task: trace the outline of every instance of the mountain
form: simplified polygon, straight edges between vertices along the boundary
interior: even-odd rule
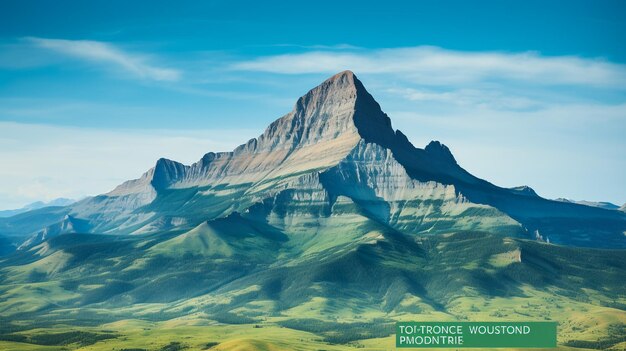
[[[519,186],[511,188],[509,189],[521,195],[535,196],[535,197],[539,195],[535,192],[535,190],[528,186],[524,185],[525,186]]]
[[[443,233],[460,229],[478,229],[497,233],[504,227],[520,236],[532,238],[536,231],[553,243],[592,247],[626,247],[626,219],[623,214],[573,203],[543,199],[528,187],[502,188],[475,177],[459,166],[450,150],[435,140],[422,149],[414,147],[401,132],[393,129],[389,118],[352,72],[345,71],[330,78],[299,99],[291,112],[272,123],[260,137],[250,140],[231,152],[209,153],[190,166],[162,158],[138,179],[128,181],[106,194],[83,200],[71,205],[70,215],[85,222],[84,230],[91,233],[112,234],[148,234],[176,228],[183,230],[194,228],[204,221],[247,211],[254,205],[283,198],[290,192],[315,192],[319,216],[327,216],[338,196],[345,196],[370,212],[369,216],[406,234]],[[291,199],[304,206],[303,198]],[[50,223],[42,223],[41,230]]]
[[[27,205],[19,209],[8,210],[4,210],[0,211],[0,218],[10,217],[18,214],[46,207],[59,206],[66,206],[71,204],[75,202],[75,200],[64,198],[58,198],[47,202],[38,201]]]
[[[446,146],[434,140],[422,149],[414,147],[403,133],[392,128],[391,120],[352,72],[346,71],[333,76],[298,99],[292,111],[275,121],[259,136],[229,152],[208,153],[191,166],[162,158],[148,171],[106,193],[60,208],[43,208],[0,221],[0,231],[5,237],[20,241],[17,249],[0,258],[0,347],[7,343],[77,347],[95,344],[100,348],[201,349],[231,350],[264,349],[390,349],[395,320],[558,320],[560,344],[618,346],[626,319],[626,292],[621,280],[625,276],[626,216],[624,212],[544,199],[528,187],[501,188],[464,171]]]
[[[588,206],[601,208],[611,210],[618,210],[620,207],[612,203],[608,202],[597,202],[582,200],[579,201],[570,199],[562,198],[557,198],[556,201],[558,201],[570,203],[574,203]]]

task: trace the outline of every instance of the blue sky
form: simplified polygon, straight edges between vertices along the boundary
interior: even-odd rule
[[[620,1],[408,1],[404,2],[330,1],[304,2],[180,1],[174,6],[164,1],[54,1],[0,1],[0,163],[0,209],[19,207],[33,201],[104,193],[125,179],[136,178],[162,156],[190,163],[209,151],[226,151],[260,133],[267,124],[289,111],[298,97],[333,73],[351,68],[392,118],[395,127],[402,130],[419,147],[436,138],[450,147],[462,166],[474,174],[502,186],[531,185],[544,197],[626,202],[626,58],[626,5]]]

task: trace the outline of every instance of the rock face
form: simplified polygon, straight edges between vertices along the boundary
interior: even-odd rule
[[[303,172],[327,168],[339,162],[354,148],[361,139],[375,139],[382,135],[393,135],[389,118],[382,112],[377,104],[351,72],[345,71],[332,77],[300,98],[291,112],[272,123],[260,137],[251,140],[228,153],[209,153],[198,162],[192,165],[186,177],[179,179],[180,183],[175,187],[201,186],[220,184],[231,184],[253,183]],[[361,112],[358,106],[364,106]]]
[[[83,229],[93,233],[116,234],[146,234],[175,229],[186,230],[200,227],[194,234],[214,237],[214,224],[206,222],[238,214],[260,221],[284,232],[293,234],[339,230],[336,224],[345,221],[386,227],[411,236],[474,230],[532,238],[533,231],[540,230],[556,243],[586,246],[626,247],[626,240],[622,234],[626,229],[626,217],[620,212],[542,199],[529,187],[505,189],[475,177],[459,166],[449,149],[438,141],[432,141],[423,149],[414,147],[403,133],[392,128],[391,120],[352,72],[346,71],[333,76],[298,99],[292,111],[269,125],[262,135],[241,145],[231,152],[208,153],[190,167],[171,160],[161,159],[138,179],[127,181],[108,193],[81,201],[71,206],[70,216],[85,222]],[[194,242],[193,235],[186,242]]]

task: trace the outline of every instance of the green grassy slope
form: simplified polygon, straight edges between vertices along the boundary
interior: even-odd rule
[[[348,349],[356,345],[380,349],[391,348],[392,322],[400,320],[555,320],[560,322],[560,343],[570,345],[617,345],[619,341],[615,333],[626,321],[626,292],[621,282],[626,272],[626,261],[622,251],[570,248],[478,232],[468,232],[415,238],[366,221],[345,228],[347,232],[359,231],[369,240],[339,241],[333,246],[321,234],[319,242],[309,244],[308,254],[297,260],[289,259],[292,248],[281,234],[255,235],[252,228],[261,228],[252,219],[232,215],[213,225],[208,236],[222,237],[233,235],[226,250],[206,251],[200,244],[183,239],[208,233],[165,233],[148,237],[120,238],[105,236],[63,235],[47,242],[46,252],[40,255],[34,251],[2,261],[0,315],[5,329],[0,334],[5,346],[23,342],[53,349],[57,346],[90,349],[105,349],[103,345],[133,346],[153,350],[179,341],[190,349],[201,349],[202,342],[224,342],[220,349],[237,349],[241,344],[256,349],[290,349],[298,345],[303,349]],[[60,324],[86,327],[84,346],[70,334],[57,337],[62,340],[47,346],[31,334],[55,334],[77,329]],[[151,325],[151,332],[101,326],[137,318]],[[277,334],[274,340],[259,336],[255,323]],[[260,252],[253,255],[241,251],[246,240]],[[181,330],[172,334],[164,330],[168,322]],[[162,336],[146,345],[146,333]],[[108,333],[111,338],[99,340],[99,335]],[[270,265],[266,255],[275,252]]]

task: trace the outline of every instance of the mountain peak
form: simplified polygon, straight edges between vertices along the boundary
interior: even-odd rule
[[[178,162],[164,158],[160,158],[157,162],[154,168],[151,181],[152,186],[157,190],[166,188],[173,183],[183,178],[186,172],[188,167]]]
[[[333,75],[298,99],[292,111],[271,123],[260,136],[240,145],[231,152],[208,153],[200,160],[189,167],[170,160],[160,159],[155,166],[140,179],[128,182],[114,190],[110,195],[119,195],[165,189],[177,182],[183,182],[178,186],[197,186],[223,182],[231,184],[250,183],[334,166],[353,150],[361,141],[377,144],[392,151],[397,159],[414,174],[421,173],[430,176],[440,173],[451,174],[460,174],[460,170],[448,148],[438,143],[430,145],[426,150],[416,149],[400,131],[394,131],[389,117],[352,71],[346,70]],[[464,173],[462,177],[469,178]]]
[[[352,71],[348,70],[344,70],[344,71],[338,73],[332,76],[325,81],[326,82],[338,82],[344,84],[354,84],[356,76],[355,75]]]
[[[272,123],[259,138],[253,139],[237,148],[234,153],[245,152],[266,152],[286,149],[290,150],[338,139],[368,139],[369,135],[380,133],[380,127],[390,128],[390,122],[373,98],[365,89],[363,85],[351,71],[344,71],[330,77],[298,99],[292,111]]]
[[[512,188],[508,188],[511,190],[515,193],[520,195],[531,196],[538,196],[534,189],[533,189],[529,186],[525,185],[521,185],[523,186],[517,186]]]
[[[440,141],[433,140],[426,146],[424,150],[429,154],[436,158],[437,158],[443,161],[448,161],[456,164],[456,160],[447,146],[439,142]]]
[[[139,179],[130,180],[121,184],[106,195],[113,196],[120,196],[139,193],[146,194],[161,190],[166,188],[177,181],[182,180],[190,167],[178,162],[164,158],[159,158],[154,167],[145,172]]]

